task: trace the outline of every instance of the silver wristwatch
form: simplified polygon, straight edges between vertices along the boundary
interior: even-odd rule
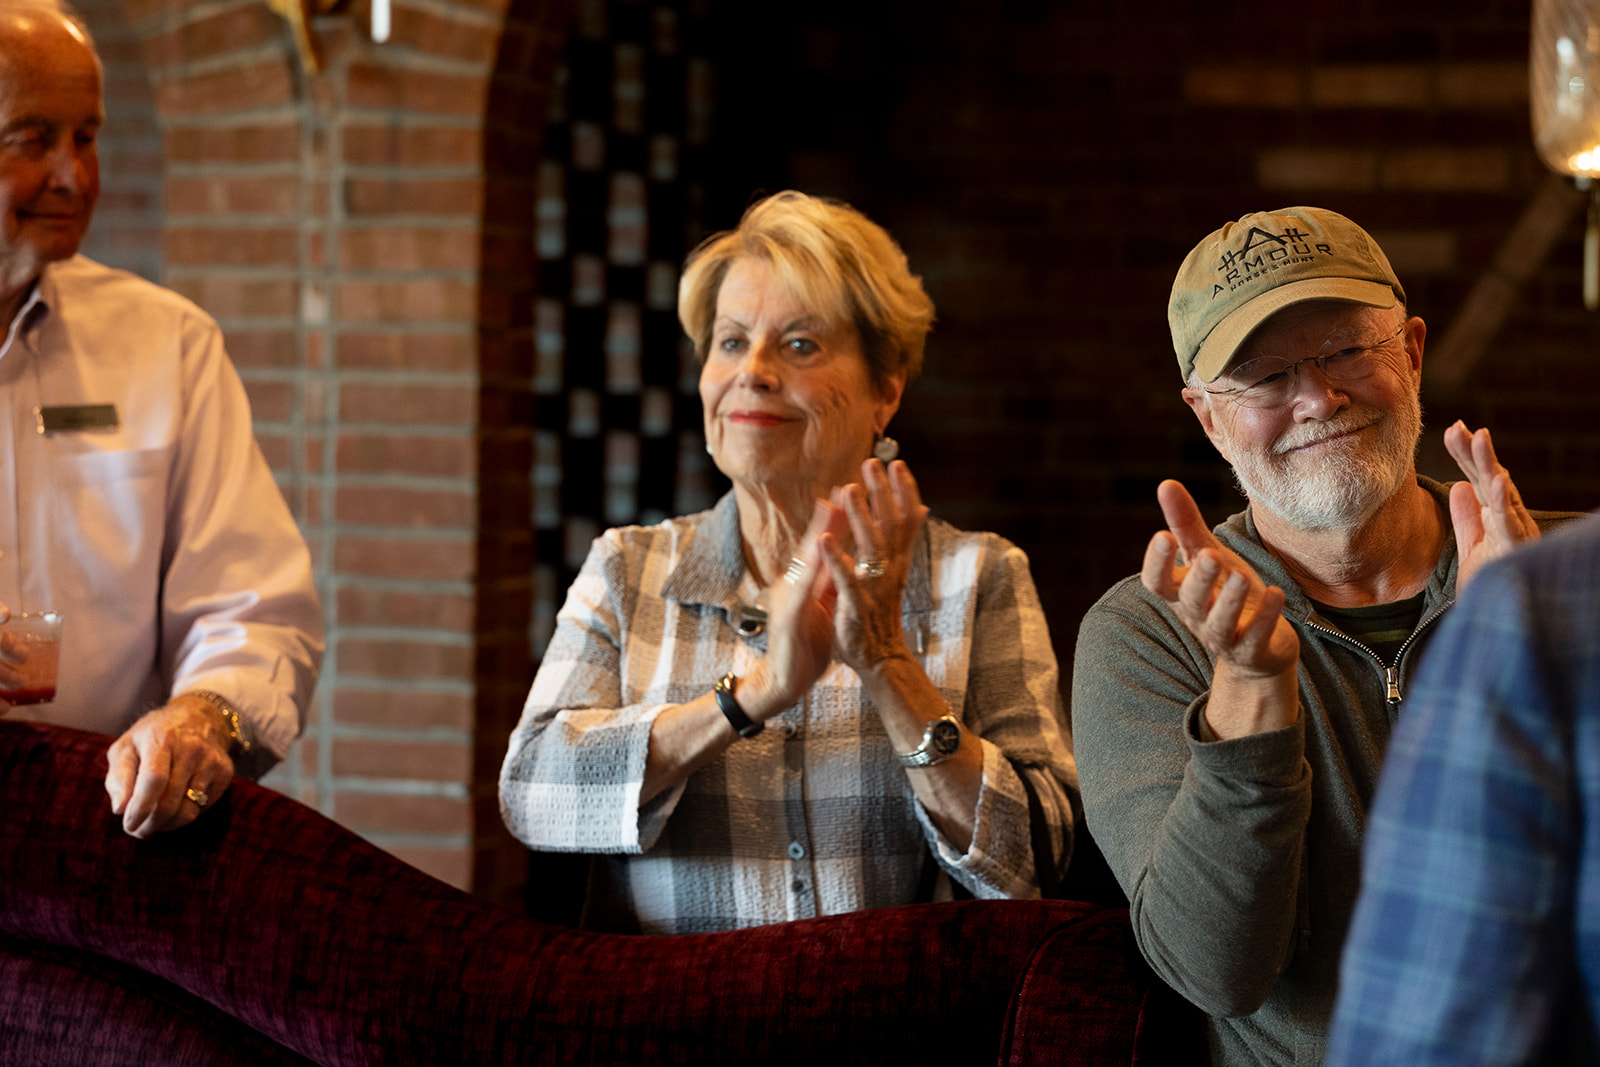
[[[929,723],[919,747],[909,752],[898,754],[897,759],[902,766],[910,768],[931,766],[950,758],[959,749],[962,739],[960,722],[952,714],[947,714],[939,719]]]

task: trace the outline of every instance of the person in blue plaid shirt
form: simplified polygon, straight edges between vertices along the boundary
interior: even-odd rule
[[[1372,1065],[1600,1063],[1600,552],[1600,517],[1590,517],[1486,569],[1458,602],[1429,649],[1388,752],[1365,845],[1363,884],[1344,958],[1330,1051],[1331,1064]]]
[[[996,535],[963,532],[928,516],[910,472],[884,433],[920,363],[934,307],[885,231],[846,205],[785,191],[751,207],[736,230],[713,236],[690,256],[680,287],[679,316],[702,362],[700,389],[709,452],[734,487],[713,510],[652,526],[614,529],[597,539],[569,594],[505,758],[500,781],[501,814],[514,835],[533,849],[595,854],[584,923],[592,928],[665,933],[708,932],[951,895],[953,883],[982,898],[1035,897],[1064,870],[1071,851],[1077,780],[1060,704],[1057,664],[1024,553]]]

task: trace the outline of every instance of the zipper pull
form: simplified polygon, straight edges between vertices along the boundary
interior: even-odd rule
[[[1387,703],[1391,708],[1400,705],[1402,698],[1399,683],[1398,671],[1396,667],[1385,667],[1387,690]]]

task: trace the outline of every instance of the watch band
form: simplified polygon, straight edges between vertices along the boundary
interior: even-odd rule
[[[949,713],[928,724],[921,742],[916,749],[909,752],[897,754],[897,759],[902,767],[911,768],[927,767],[942,762],[950,757],[959,749],[962,738],[960,722],[954,715]]]
[[[208,690],[189,690],[189,694],[205,701],[221,714],[228,728],[230,736],[230,755],[241,755],[250,751],[253,745],[244,735],[238,711],[231,703],[219,694]]]
[[[753,722],[739,705],[734,695],[734,687],[737,679],[733,673],[729,671],[715,684],[713,694],[718,707],[741,738],[751,738],[761,733],[765,724]]]

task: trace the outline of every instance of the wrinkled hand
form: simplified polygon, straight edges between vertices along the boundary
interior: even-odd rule
[[[763,683],[770,685],[781,700],[777,712],[795,702],[827,669],[833,657],[833,616],[838,596],[828,569],[822,562],[819,538],[830,530],[843,531],[844,515],[827,503],[819,500],[797,556],[799,564],[771,584],[768,624],[768,651],[762,663]]]
[[[1444,431],[1444,444],[1468,479],[1451,486],[1450,508],[1459,558],[1457,581],[1458,595],[1485,564],[1510,552],[1518,545],[1539,539],[1539,532],[1506,468],[1499,463],[1487,428],[1472,432],[1459,420]]]
[[[835,533],[827,531],[818,539],[838,597],[833,619],[834,650],[839,659],[859,673],[872,669],[891,657],[909,654],[902,631],[902,597],[915,541],[928,513],[907,465],[901,460],[886,466],[875,458],[862,464],[862,483],[835,488],[832,503],[846,515],[856,550],[856,559],[845,552]],[[857,565],[869,561],[882,574],[857,574]]]
[[[1146,551],[1140,578],[1145,588],[1165,600],[1181,621],[1219,661],[1225,662],[1245,678],[1267,678],[1294,670],[1298,662],[1299,640],[1291,625],[1281,616],[1285,596],[1280,588],[1267,586],[1247,563],[1214,537],[1187,490],[1175,480],[1166,480],[1158,488],[1158,500],[1169,528],[1154,535]],[[1178,561],[1179,550],[1187,565]]]
[[[185,794],[193,788],[207,797],[206,808],[215,804],[230,786],[234,771],[228,751],[231,740],[216,710],[202,699],[181,694],[163,707],[147,713],[109,748],[106,784],[113,814],[122,815],[125,832],[142,839],[192,823],[205,810]]]

